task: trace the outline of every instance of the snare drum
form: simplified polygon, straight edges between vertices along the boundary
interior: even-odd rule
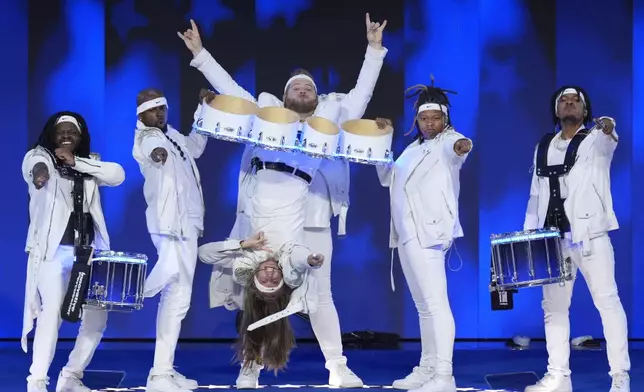
[[[314,157],[323,158],[333,158],[339,145],[339,127],[331,121],[321,117],[314,116],[307,119],[302,130],[300,148],[301,152]]]
[[[197,120],[196,129],[199,133],[219,139],[234,142],[246,142],[249,134],[252,128],[254,117],[257,112],[258,108],[255,103],[242,98],[228,95],[216,95],[214,99],[208,104],[203,104],[201,109],[200,118]]]
[[[89,287],[85,303],[86,305],[99,307],[109,311],[128,311],[142,309],[144,296],[144,285],[147,273],[147,256],[143,254],[137,254],[113,251],[94,251],[91,264]]]
[[[272,150],[287,151],[295,149],[298,142],[298,130],[300,119],[300,115],[291,110],[280,107],[264,107],[259,109],[255,118],[252,132],[249,136],[250,141],[257,144],[258,147],[264,148]]]
[[[393,129],[390,125],[384,129],[380,129],[374,120],[370,120],[359,119],[344,122],[341,127],[342,129],[340,137],[340,148],[338,155],[347,160],[358,163],[377,165],[390,165],[393,161],[393,153],[391,150],[393,135]]]
[[[555,228],[540,229],[491,235],[491,278],[490,291],[501,291],[528,287],[541,286],[554,283],[561,283],[572,280],[572,266],[569,258],[565,259],[563,257],[559,230]]]

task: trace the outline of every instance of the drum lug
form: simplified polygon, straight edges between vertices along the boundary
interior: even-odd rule
[[[250,139],[252,138],[252,130],[253,129],[249,130],[248,135],[247,133],[247,138]]]
[[[285,144],[285,138],[283,135],[280,142],[281,147],[282,146],[286,145]]]
[[[384,158],[389,158],[390,151],[388,150],[386,150],[384,156],[386,157]]]
[[[92,293],[97,297],[104,297],[105,293],[105,287],[97,282],[92,286]]]
[[[351,154],[351,145],[348,145],[346,149],[346,154],[349,155]]]
[[[304,148],[307,147],[307,140],[306,138],[302,141],[301,146],[302,147]]]
[[[242,134],[242,129],[243,128],[239,127],[237,132],[237,136],[240,137]]]
[[[215,133],[219,133],[220,129],[220,124],[219,122],[216,124]]]
[[[336,154],[338,154],[339,155],[341,151],[341,147],[339,143],[336,148]]]
[[[325,142],[323,146],[323,149],[322,150],[325,155],[327,152],[328,146],[326,142]]]
[[[367,158],[371,158],[372,153],[372,149],[369,147],[367,151]]]
[[[258,139],[256,139],[260,142],[262,141],[263,137],[263,132],[260,132],[258,136]]]

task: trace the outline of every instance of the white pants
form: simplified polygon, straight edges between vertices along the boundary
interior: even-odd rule
[[[174,368],[174,358],[182,323],[190,307],[193,280],[198,256],[198,232],[196,228],[190,236],[181,241],[163,236],[153,236],[153,241],[159,254],[170,254],[181,259],[177,260],[179,267],[179,276],[169,282],[161,292],[156,324],[156,341],[153,367],[149,375],[168,375]]]
[[[398,245],[399,255],[403,271],[413,299],[419,314],[422,351],[420,365],[427,373],[431,367],[438,375],[452,375],[452,363],[455,334],[455,324],[448,298],[445,265],[445,253],[441,247],[429,248],[422,248],[417,237],[405,243]]]
[[[67,289],[74,261],[73,246],[59,246],[52,261],[41,263],[38,274],[37,288],[42,301],[42,308],[37,320],[33,345],[33,358],[28,381],[48,380],[47,374],[55,353],[59,329],[62,321],[61,316],[61,308]],[[107,317],[107,312],[98,308],[84,307],[82,313],[82,319],[74,347],[64,368],[63,373],[81,378],[103,336],[106,327]]]
[[[609,236],[605,235],[591,240],[583,252],[581,246],[573,244],[569,239],[562,240],[564,258],[570,257],[573,264],[573,278],[579,269],[587,282],[593,301],[600,314],[607,346],[607,353],[611,375],[621,372],[630,370],[630,362],[628,350],[627,321],[625,313],[619,297],[615,280],[613,248]],[[548,372],[570,374],[569,364],[570,348],[570,331],[569,310],[571,302],[574,280],[562,286],[558,284],[551,284],[543,287],[543,298],[542,307],[544,311],[545,331],[549,356],[548,365]]]
[[[341,332],[338,314],[332,297],[331,286],[331,265],[333,246],[331,228],[311,228],[304,230],[304,242],[305,246],[323,255],[325,258],[323,265],[318,269],[312,269],[311,274],[316,277],[318,284],[318,307],[316,312],[309,315],[314,332],[326,361],[346,361],[342,354]]]

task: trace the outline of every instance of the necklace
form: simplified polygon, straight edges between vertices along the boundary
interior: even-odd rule
[[[567,150],[569,144],[571,140],[564,140],[562,137],[562,133],[560,133],[554,143],[556,149],[560,150],[558,151],[563,151]]]

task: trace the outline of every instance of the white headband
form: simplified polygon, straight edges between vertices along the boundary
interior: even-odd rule
[[[158,97],[143,103],[137,107],[137,115],[138,115],[146,111],[156,107],[163,106],[168,106],[167,101],[165,97]]]
[[[280,283],[275,287],[267,287],[261,284],[256,276],[254,276],[254,281],[255,285],[260,292],[265,293],[273,293],[277,291],[282,287],[284,283],[284,279],[281,279]]]
[[[585,98],[583,94],[583,93],[580,92],[573,88],[567,88],[559,94],[555,102],[555,113],[556,115],[558,111],[557,107],[559,102],[563,95],[570,94],[574,94],[579,96],[585,108],[586,104]]]
[[[420,106],[417,114],[419,114],[424,111],[431,110],[438,110],[442,112],[445,116],[449,116],[448,115],[447,107],[445,105],[441,105],[434,103],[427,103]]]
[[[59,117],[55,125],[57,125],[64,122],[68,122],[74,124],[77,128],[80,133],[81,129],[81,128],[77,120],[72,116],[66,115],[62,115],[64,116]]]
[[[317,87],[315,83],[312,78],[304,74],[299,74],[292,77],[286,82],[284,90],[284,93],[286,93],[290,84],[295,80],[298,79],[304,79],[310,82],[313,86],[317,93]]]

